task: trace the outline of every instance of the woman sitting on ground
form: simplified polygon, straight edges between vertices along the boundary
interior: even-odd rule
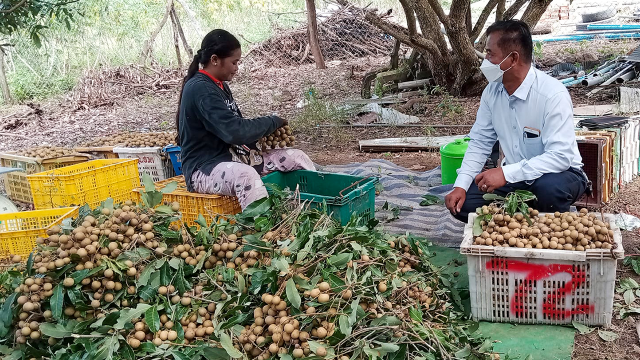
[[[205,36],[184,80],[179,102],[179,109],[176,115],[177,141],[181,148],[182,168],[189,191],[200,193],[225,195],[238,197],[243,210],[252,202],[269,196],[260,176],[274,171],[315,170],[314,164],[303,151],[292,149],[277,149],[261,152],[257,142],[289,122],[276,116],[267,116],[250,119],[243,118],[234,100],[230,89],[226,82],[231,80],[236,74],[241,56],[241,47],[239,41],[231,34],[225,30],[215,29]]]

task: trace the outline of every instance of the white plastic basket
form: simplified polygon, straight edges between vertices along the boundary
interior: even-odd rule
[[[173,168],[168,158],[163,159],[161,147],[128,148],[124,147],[114,147],[113,152],[117,154],[119,158],[137,158],[141,183],[144,172],[145,173],[149,174],[155,182],[167,179],[173,177]]]
[[[535,324],[566,324],[575,321],[588,325],[602,325],[607,326],[611,324],[617,260],[624,257],[620,231],[615,224],[613,215],[605,215],[605,221],[609,221],[614,234],[615,249],[591,249],[584,251],[571,251],[546,249],[510,248],[479,245],[474,245],[473,222],[477,215],[469,214],[469,221],[464,230],[464,239],[461,245],[461,253],[467,256],[471,309],[474,320]]]

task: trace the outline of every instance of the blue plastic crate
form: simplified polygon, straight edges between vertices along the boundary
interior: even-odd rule
[[[182,175],[181,154],[181,148],[178,146],[170,145],[163,148],[164,152],[168,155],[171,161],[176,176]]]

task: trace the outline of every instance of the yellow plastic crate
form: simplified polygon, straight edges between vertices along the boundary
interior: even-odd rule
[[[22,256],[24,261],[28,255],[29,255],[36,245],[36,238],[46,236],[46,230],[55,225],[60,225],[64,219],[78,216],[78,207],[63,208],[42,210],[0,214],[0,257],[4,258],[9,256],[18,255]]]
[[[161,181],[155,183],[157,191],[173,181],[175,181],[179,184],[175,191],[163,195],[163,201],[172,203],[175,202],[179,203],[182,216],[182,221],[189,226],[197,226],[195,222],[200,214],[206,219],[207,223],[211,223],[216,215],[227,215],[241,213],[241,207],[236,197],[204,194],[189,192],[186,187],[184,176],[179,176]],[[136,201],[141,202],[140,192],[145,189],[142,187],[134,190],[134,194]]]
[[[24,170],[24,172],[14,172],[3,174],[2,176],[7,194],[12,200],[25,203],[33,203],[33,199],[30,186],[27,179],[27,175],[63,167],[84,162],[89,161],[91,156],[82,154],[76,154],[55,158],[44,159],[38,162],[36,158],[21,156],[10,153],[0,153],[0,166],[14,168],[19,168]]]
[[[93,208],[97,207],[108,198],[112,198],[117,204],[132,199],[131,191],[140,186],[137,159],[106,159],[102,160],[95,160],[27,176],[32,191],[35,209],[44,209],[76,205],[80,206],[87,204]]]

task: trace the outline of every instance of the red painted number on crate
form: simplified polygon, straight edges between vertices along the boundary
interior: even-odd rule
[[[155,158],[146,156],[142,156],[140,157],[139,158],[139,163],[154,163],[154,159]]]
[[[594,304],[587,305],[585,304],[578,305],[573,309],[563,310],[559,305],[564,297],[572,293],[582,284],[586,282],[586,273],[582,270],[574,270],[572,265],[561,264],[541,265],[519,261],[496,258],[491,260],[486,263],[486,270],[515,272],[527,274],[525,278],[515,292],[510,301],[510,309],[512,313],[519,317],[525,317],[527,310],[525,303],[532,286],[532,282],[546,279],[557,274],[566,273],[571,276],[570,281],[566,282],[565,286],[557,288],[546,297],[543,303],[543,313],[547,316],[553,319],[564,319],[576,314],[586,314],[594,312]]]

